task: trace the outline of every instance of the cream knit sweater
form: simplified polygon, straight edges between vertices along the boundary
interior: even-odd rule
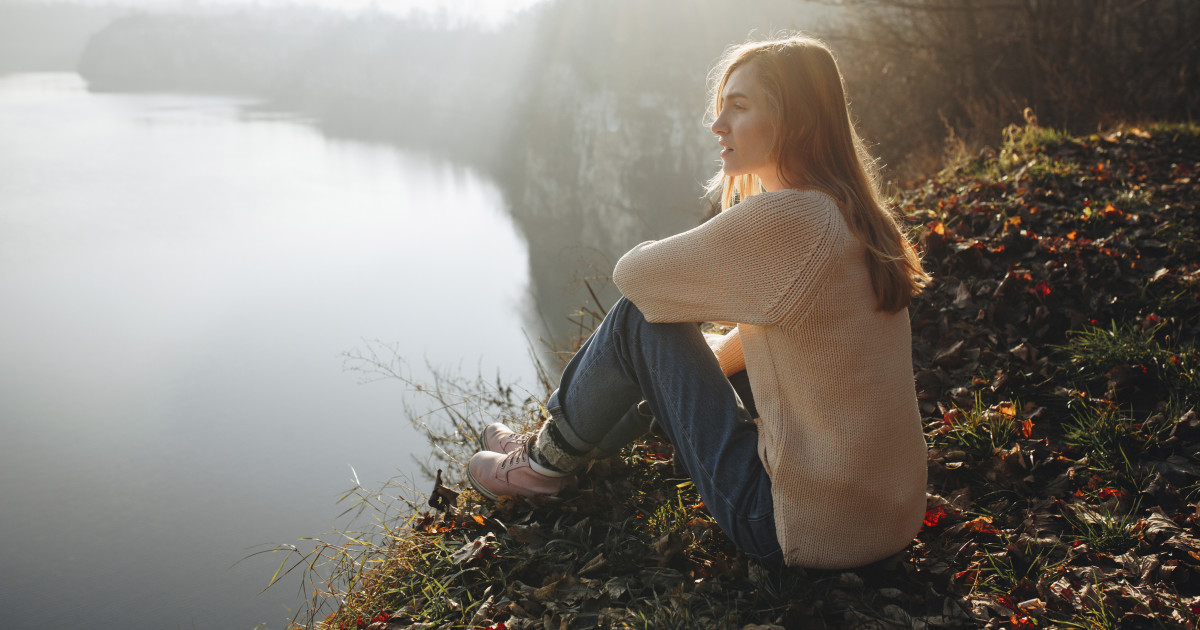
[[[893,555],[911,542],[921,525],[925,509],[926,453],[913,381],[910,324],[907,309],[894,313],[877,311],[862,243],[852,234],[833,199],[821,192],[786,190],[753,196],[691,230],[660,241],[643,242],[622,257],[614,270],[615,284],[653,322],[737,321],[746,366],[760,417],[758,455],[771,478],[777,534],[788,565],[818,568],[842,568],[862,565]]]

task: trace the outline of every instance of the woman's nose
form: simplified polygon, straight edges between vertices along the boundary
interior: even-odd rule
[[[729,131],[722,116],[718,116],[711,125],[711,131],[718,136],[722,136]]]

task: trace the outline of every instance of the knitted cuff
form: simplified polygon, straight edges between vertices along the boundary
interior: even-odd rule
[[[529,451],[531,466],[535,471],[548,476],[565,476],[582,467],[589,458],[593,445],[583,441],[574,433],[566,423],[555,418],[550,418],[541,428],[529,445]]]

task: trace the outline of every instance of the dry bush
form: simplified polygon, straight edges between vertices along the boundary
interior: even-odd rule
[[[1124,121],[1168,120],[1192,121],[1200,107],[1200,4],[1191,0],[841,0],[848,17],[830,38],[839,53],[865,136],[878,143],[895,179],[926,173],[940,165],[947,145],[972,152],[999,139],[1001,128],[1024,121],[1026,108],[1041,125],[1083,134]]]

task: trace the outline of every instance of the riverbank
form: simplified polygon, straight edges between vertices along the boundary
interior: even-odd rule
[[[289,553],[280,572],[315,567],[332,572],[333,580],[317,581],[297,625],[332,628],[572,628],[1045,627],[1196,628],[1200,606],[1200,353],[1195,349],[1200,326],[1200,128],[1194,125],[1129,126],[1103,135],[1068,137],[1033,125],[1010,128],[999,151],[957,165],[898,193],[897,201],[918,236],[933,282],[912,306],[915,375],[929,449],[928,511],[922,531],[910,547],[893,558],[857,570],[763,572],[737,554],[712,521],[692,486],[672,463],[670,445],[655,436],[589,468],[576,487],[553,499],[483,501],[461,481],[472,430],[499,417],[527,427],[539,421],[540,410],[484,383],[450,384],[452,431],[435,442],[445,449],[446,474],[423,511],[382,509],[376,529]],[[377,504],[381,493],[357,493],[363,506]]]

